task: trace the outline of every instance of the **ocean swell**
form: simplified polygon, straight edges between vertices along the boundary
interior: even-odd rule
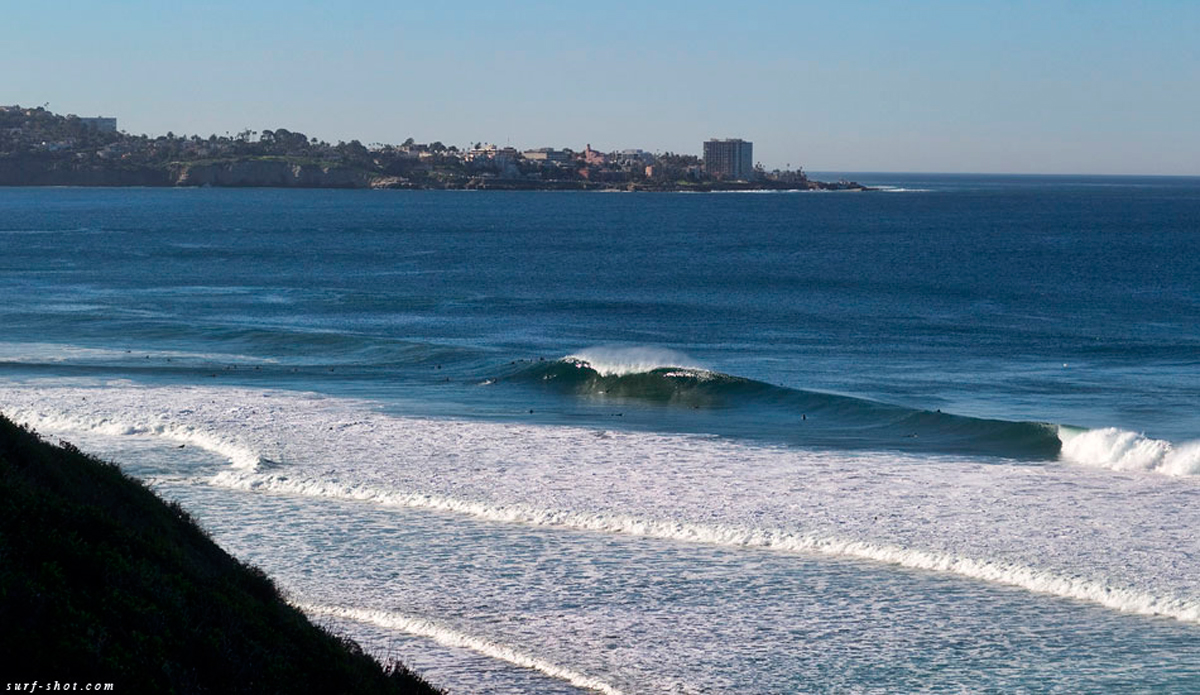
[[[741,417],[782,432],[786,441],[861,448],[890,448],[921,451],[969,453],[1033,460],[1051,460],[1059,456],[1061,444],[1056,427],[1049,423],[1011,421],[972,417],[905,407],[862,398],[785,387],[703,368],[676,352],[643,349],[608,349],[594,348],[569,355],[559,360],[522,365],[501,380],[591,400],[628,401],[691,409],[720,409],[729,419]]]

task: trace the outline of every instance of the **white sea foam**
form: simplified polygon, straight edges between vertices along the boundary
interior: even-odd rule
[[[604,376],[621,376],[646,372],[664,368],[677,368],[700,372],[707,371],[682,353],[661,348],[598,346],[579,351],[566,356],[562,360],[586,365]]]
[[[327,616],[357,621],[430,639],[442,645],[466,649],[525,668],[536,670],[553,678],[565,681],[576,687],[610,695],[622,695],[620,690],[601,680],[555,664],[502,644],[453,629],[424,618],[410,616],[390,611],[300,603],[297,607],[311,616]]]
[[[811,189],[742,189],[740,190],[723,190],[709,191],[710,194],[789,194],[815,192]]]
[[[1061,455],[1064,460],[1077,464],[1120,470],[1132,470],[1149,471],[1175,476],[1194,475],[1200,473],[1200,440],[1177,445],[1165,440],[1153,439],[1140,433],[1114,428],[1087,430],[1059,427],[1059,437],[1063,444]]]
[[[5,407],[4,412],[9,419],[37,430],[64,435],[74,432],[80,432],[111,436],[137,436],[161,438],[173,442],[195,446],[227,459],[235,469],[255,469],[263,459],[250,447],[233,437],[176,419],[191,412],[186,410],[181,413],[162,413],[155,417],[142,413],[132,416],[125,414],[109,416],[90,413],[85,407],[69,412],[46,410],[41,407]],[[81,404],[86,404],[86,396],[81,396]]]
[[[365,402],[293,393],[231,388],[113,386],[105,389],[56,385],[0,386],[0,410],[43,431],[88,431],[114,436],[144,436],[194,444],[227,457],[234,465],[210,481],[220,486],[458,513],[485,520],[720,545],[852,557],[962,576],[1090,602],[1121,610],[1197,622],[1200,597],[1200,488],[1195,477],[1058,465],[1005,465],[990,461],[888,452],[819,451],[745,444],[718,438],[525,424],[407,418],[386,415]],[[1100,451],[1150,451],[1144,470],[1183,473],[1195,460],[1196,445],[1165,448],[1152,443]],[[1067,435],[1066,452],[1080,447]],[[280,463],[261,467],[264,456]]]
[[[856,540],[803,534],[783,529],[745,528],[646,518],[620,514],[594,514],[538,508],[521,504],[504,506],[427,494],[373,489],[362,485],[343,485],[329,481],[295,479],[286,476],[223,472],[215,477],[212,484],[240,489],[371,502],[385,506],[416,508],[458,513],[494,522],[518,523],[731,547],[755,548],[776,551],[837,556],[874,561],[912,569],[952,573],[969,578],[1018,587],[1034,592],[1095,603],[1112,609],[1144,615],[1169,617],[1182,621],[1200,623],[1200,600],[1161,597],[1084,578],[1065,576],[1008,562],[990,561]]]

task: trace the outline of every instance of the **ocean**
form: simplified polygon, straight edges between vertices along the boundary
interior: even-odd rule
[[[533,192],[0,188],[0,413],[111,460],[189,510],[224,548],[263,569],[314,619],[383,659],[399,658],[451,693],[591,693],[1200,692],[1200,178],[861,174],[847,176],[881,190],[865,193],[624,194]]]

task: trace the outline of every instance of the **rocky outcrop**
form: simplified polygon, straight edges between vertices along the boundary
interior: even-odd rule
[[[167,172],[160,168],[146,167],[120,167],[74,166],[60,162],[14,158],[0,160],[0,186],[168,186],[173,184]]]
[[[403,177],[395,176],[379,176],[371,179],[370,187],[374,189],[411,189],[418,188],[411,181]]]
[[[369,188],[376,176],[366,171],[330,163],[301,163],[285,160],[259,159],[214,161],[190,163],[173,163],[165,166],[81,165],[69,162],[41,160],[33,158],[0,158],[0,186],[185,186],[252,187],[345,188]]]
[[[176,186],[253,187],[342,188],[368,188],[375,177],[368,172],[338,165],[311,163],[300,163],[283,160],[267,160],[255,159],[197,163],[183,163],[171,165],[170,170]]]

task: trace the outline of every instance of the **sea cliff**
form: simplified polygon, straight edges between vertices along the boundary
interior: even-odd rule
[[[177,186],[255,187],[342,188],[368,188],[377,176],[355,168],[319,162],[305,163],[280,159],[250,159],[210,162],[196,162],[174,163],[168,166],[170,185]]]

